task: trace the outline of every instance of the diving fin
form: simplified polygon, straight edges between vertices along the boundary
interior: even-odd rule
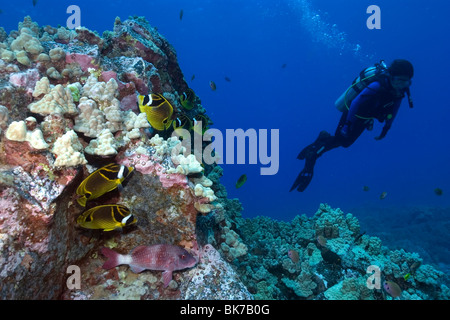
[[[306,159],[304,169],[300,173],[296,179],[290,190],[291,192],[295,189],[300,192],[304,191],[311,181],[313,176],[313,171],[317,158],[327,149],[325,149],[330,143],[332,136],[326,131],[320,131],[319,135],[315,141],[311,144],[306,147],[301,151],[297,157],[300,161]]]
[[[312,179],[313,175],[313,172],[309,172],[304,169],[305,170],[302,170],[296,179],[290,190],[290,192],[294,190],[295,189],[300,192],[303,192],[309,184]]]
[[[317,157],[321,155],[319,154],[323,151],[326,144],[331,136],[327,131],[321,131],[319,134],[318,138],[311,144],[306,147],[301,151],[297,157],[297,159],[302,160],[313,154]]]
[[[306,160],[304,169],[300,172],[293,184],[290,190],[290,192],[294,190],[295,189],[300,192],[304,191],[311,181],[313,176],[313,171],[314,167],[317,157],[307,157]]]

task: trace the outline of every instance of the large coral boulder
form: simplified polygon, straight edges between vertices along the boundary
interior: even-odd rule
[[[140,114],[136,107],[137,95],[153,92],[164,94],[177,110],[179,94],[187,88],[173,48],[144,18],[134,18],[124,21],[116,20],[113,32],[106,32],[103,37],[82,27],[72,32],[64,28],[40,27],[28,17],[19,26],[19,32],[13,32],[0,43],[0,254],[0,299],[190,299],[252,298],[230,265],[214,247],[220,248],[225,239],[232,239],[231,249],[239,243],[237,233],[230,228],[217,227],[227,216],[221,202],[227,199],[214,196],[214,190],[221,190],[218,179],[212,181],[206,177],[205,170],[194,156],[183,155],[180,141],[165,131],[161,137],[150,127],[145,114]],[[107,270],[102,268],[106,258],[100,252],[104,246],[126,255],[138,245],[169,244],[186,248],[198,262],[196,266],[174,272],[172,281],[165,288],[160,270],[147,270],[139,274],[134,273],[125,265]],[[88,202],[85,208],[78,204],[76,191],[82,180],[95,170],[111,162],[134,168],[132,174],[116,189]],[[130,226],[112,231],[84,229],[77,222],[77,218],[88,209],[104,204],[119,204],[127,206],[138,222]],[[213,221],[211,225],[198,226],[201,218]],[[191,116],[203,109],[198,105],[191,111]],[[211,234],[211,229],[215,229],[214,237],[202,236]],[[203,284],[209,291],[198,291]]]

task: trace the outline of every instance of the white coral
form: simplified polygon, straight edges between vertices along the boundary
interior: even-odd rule
[[[60,73],[59,73],[55,67],[50,67],[46,72],[47,76],[53,79],[59,80],[57,79],[62,79],[62,77]]]
[[[82,152],[83,148],[80,142],[76,133],[72,129],[62,136],[58,138],[55,142],[51,151],[56,155],[56,160],[54,164],[56,166],[75,166],[81,164],[86,164],[87,162]]]
[[[155,154],[152,156],[158,161],[162,161],[165,157],[173,155],[173,156],[177,156],[180,151],[181,141],[176,137],[171,137],[165,140],[157,134],[149,141],[155,150]],[[170,173],[176,173],[175,172]]]
[[[117,94],[118,84],[114,79],[110,79],[107,83],[98,81],[94,74],[91,74],[82,89],[82,97],[78,106],[81,112],[75,119],[75,124],[74,129],[79,132],[83,132],[86,136],[93,137],[98,137],[103,130],[107,129],[112,133],[124,130],[128,131],[133,130],[133,133],[124,133],[128,137],[138,138],[136,129],[149,127],[145,114],[137,116],[133,111],[120,111],[120,101],[116,98]]]
[[[31,62],[27,54],[24,50],[20,50],[22,51],[18,51],[15,53],[17,61],[21,64],[27,66],[31,66]]]
[[[14,53],[10,51],[5,49],[6,50],[1,51],[1,53],[0,58],[5,61],[8,62],[12,62],[14,59],[15,58],[15,54]]]
[[[33,36],[33,32],[28,28],[25,27],[20,29],[20,35],[12,42],[10,46],[11,50],[19,52],[23,50],[31,54],[39,54],[44,51],[44,49],[41,44],[39,40]]]
[[[180,154],[181,155],[172,156],[172,162],[178,166],[174,169],[172,168],[167,172],[172,173],[178,173],[182,174],[187,175],[194,173],[199,173],[203,171],[204,170],[200,163],[197,160],[195,156],[191,154],[186,157],[184,155]]]
[[[126,137],[129,139],[139,139],[141,136],[140,132],[138,128],[135,128],[131,130],[132,131],[127,132]]]
[[[98,103],[100,109],[102,110],[111,105],[112,101],[115,99],[118,94],[118,85],[115,79],[111,78],[107,83],[103,82],[99,82],[97,78],[94,74],[91,74],[87,80],[83,88],[83,96],[88,97],[94,100]]]
[[[44,139],[42,131],[40,129],[36,128],[35,130],[31,131],[27,131],[27,135],[26,140],[30,143],[33,148],[38,149],[47,149],[49,146]]]
[[[145,113],[141,113],[137,116],[133,111],[129,110],[124,113],[124,124],[126,128],[127,131],[134,130],[132,129],[146,128],[150,127],[150,125],[147,120],[147,118]]]
[[[25,141],[26,137],[26,132],[27,130],[26,125],[24,121],[13,121],[9,126],[6,132],[6,138],[13,141]]]
[[[58,114],[65,115],[63,114],[74,115],[78,113],[78,112],[73,100],[70,89],[65,88],[61,85],[56,85],[40,100],[29,105],[28,107],[31,112],[41,114],[41,115]]]
[[[86,97],[81,97],[78,107],[81,113],[75,118],[74,130],[84,133],[88,137],[97,137],[106,127],[106,121],[103,111],[99,110],[95,101]]]
[[[205,176],[201,175],[203,176],[199,178],[191,178],[191,181],[195,184],[199,184],[203,186],[204,187],[211,187],[213,184],[212,180],[211,180]]]
[[[26,126],[25,121],[13,121],[9,126],[6,132],[6,138],[13,141],[18,141],[20,142],[25,141],[29,142],[31,146],[35,149],[47,149],[49,146],[45,141],[41,130],[37,128],[32,131],[28,131]]]
[[[191,154],[184,156],[183,153],[186,149],[182,146],[182,142],[175,136],[169,138],[165,140],[157,134],[149,141],[155,150],[153,157],[158,161],[162,161],[166,157],[170,157],[173,163],[177,167],[171,168],[166,172],[171,173],[177,173],[185,175],[202,172],[204,170],[200,162],[196,159],[195,155]]]
[[[99,108],[104,112],[106,120],[107,120],[107,125],[108,129],[112,132],[116,132],[123,129],[122,115],[122,111],[120,109],[120,102],[115,98],[113,98],[107,106],[103,108]]]
[[[214,201],[218,198],[215,195],[213,190],[209,187],[205,187],[199,183],[200,184],[195,185],[194,190],[194,192],[196,196],[208,198],[210,202]]]
[[[104,129],[100,134],[98,138],[90,141],[90,143],[85,149],[86,153],[105,156],[117,154],[117,149],[116,151],[117,144],[110,130]]]
[[[49,52],[49,56],[52,61],[57,61],[65,58],[66,55],[63,49],[59,47],[58,47],[51,49]]]
[[[49,79],[47,77],[43,77],[36,83],[35,88],[32,95],[34,96],[32,97],[38,97],[42,95],[45,95],[49,93],[51,88],[50,85]]]

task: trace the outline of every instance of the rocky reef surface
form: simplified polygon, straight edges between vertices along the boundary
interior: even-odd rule
[[[450,294],[448,286],[448,275],[423,262],[419,254],[401,249],[392,250],[383,245],[379,238],[361,232],[358,219],[350,213],[346,214],[339,209],[334,209],[323,203],[313,217],[297,216],[290,222],[278,222],[263,216],[251,220],[245,219],[239,226],[241,236],[248,249],[246,258],[237,263],[238,273],[242,275],[242,279],[256,299],[315,299],[338,300],[375,300],[398,299],[412,300],[433,299],[448,299]],[[395,293],[383,289],[384,282],[397,284],[401,291]],[[381,291],[375,287],[379,275]]]
[[[84,28],[69,30],[63,27],[39,26],[27,16],[9,35],[0,29],[0,299],[382,299],[443,299],[450,298],[449,289],[443,284],[444,274],[429,265],[425,265],[417,254],[383,247],[379,239],[360,233],[358,220],[351,215],[323,204],[313,217],[298,216],[290,223],[280,222],[267,218],[243,219],[240,213],[242,209],[238,199],[228,199],[225,188],[220,184],[222,169],[218,166],[204,164],[193,155],[185,154],[181,141],[169,131],[160,133],[152,129],[145,116],[137,107],[137,94],[161,93],[172,105],[175,113],[210,121],[199,98],[195,97],[193,109],[183,110],[179,97],[189,89],[177,61],[175,50],[143,17],[133,17],[123,22],[117,17],[113,30],[99,34]],[[87,175],[102,166],[112,162],[135,168],[122,189],[88,202],[90,206],[119,203],[128,206],[138,221],[136,225],[117,231],[105,232],[80,228],[75,221],[86,210],[77,203],[76,188]],[[137,246],[161,243],[182,246],[198,258],[197,265],[189,269],[174,272],[173,280],[164,288],[160,271],[131,272],[127,265],[104,271],[102,266],[106,259],[99,252],[105,246],[125,254]],[[395,282],[402,290],[401,295],[367,285],[367,268],[372,265],[380,267],[380,281]]]

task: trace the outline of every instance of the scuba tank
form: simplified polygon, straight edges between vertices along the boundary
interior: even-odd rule
[[[361,71],[358,77],[353,81],[351,86],[336,100],[335,105],[338,110],[342,112],[349,109],[351,103],[356,96],[366,87],[371,83],[377,79],[379,75],[387,73],[387,66],[383,60],[373,66],[367,68]]]

